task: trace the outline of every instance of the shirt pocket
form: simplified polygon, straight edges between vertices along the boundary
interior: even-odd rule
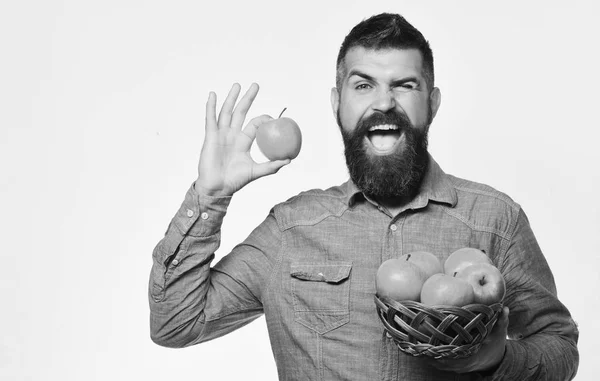
[[[350,274],[353,262],[326,262],[324,263],[297,263],[291,265],[291,278],[295,321],[320,334],[324,334],[345,324],[349,321],[350,289]]]

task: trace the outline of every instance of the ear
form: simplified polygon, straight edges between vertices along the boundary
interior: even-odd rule
[[[440,106],[441,102],[441,93],[439,89],[440,88],[434,87],[431,92],[430,95],[431,115],[432,120],[435,116]]]
[[[333,111],[334,117],[337,118],[338,108],[339,110],[340,95],[337,88],[334,86],[331,90],[330,100],[332,109]]]

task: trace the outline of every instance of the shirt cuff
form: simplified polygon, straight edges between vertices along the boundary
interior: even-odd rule
[[[185,198],[173,220],[174,224],[183,235],[199,237],[206,237],[211,236],[219,232],[230,201],[232,197],[230,196],[215,197],[197,193],[193,182],[186,194]]]
[[[526,369],[527,359],[527,353],[525,349],[518,340],[509,340],[506,341],[506,350],[503,358],[499,366],[490,379],[494,381],[501,380],[514,380],[521,379],[524,375]]]

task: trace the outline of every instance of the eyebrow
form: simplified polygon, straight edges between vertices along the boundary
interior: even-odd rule
[[[410,82],[415,82],[417,85],[421,83],[420,82],[419,79],[415,76],[409,76],[392,82],[392,85],[395,86],[401,85]]]
[[[392,86],[396,86],[404,84],[404,83],[413,82],[420,84],[419,78],[415,76],[409,76],[404,78],[392,81]],[[349,80],[352,76],[358,76],[365,79],[370,81],[375,82],[375,78],[365,73],[355,69],[353,69],[349,72],[348,77]]]
[[[370,81],[374,81],[374,77],[355,69],[353,69],[349,72],[348,77],[349,80],[352,76],[358,76]]]

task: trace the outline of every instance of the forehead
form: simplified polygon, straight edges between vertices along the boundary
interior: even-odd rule
[[[354,47],[348,51],[343,62],[345,75],[346,79],[355,72],[359,72],[367,74],[374,77],[393,77],[412,76],[421,77],[422,73],[423,61],[421,53],[416,49],[398,49],[394,48],[384,49],[368,49],[361,47]]]

